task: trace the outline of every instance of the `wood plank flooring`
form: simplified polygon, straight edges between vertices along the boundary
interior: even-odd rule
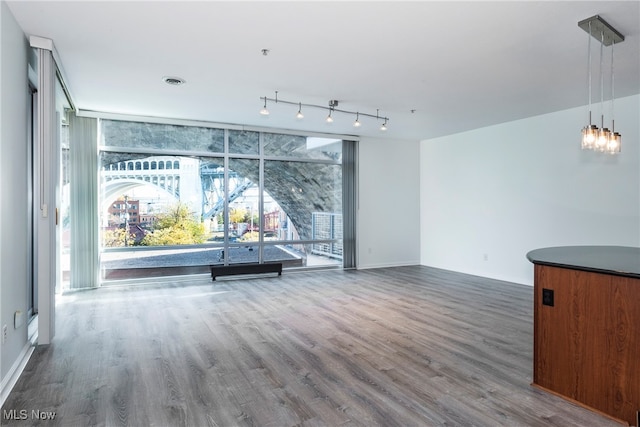
[[[145,285],[109,287],[59,296],[57,304],[57,334],[51,345],[38,348],[4,406],[1,425],[112,426],[581,426],[616,426],[620,425],[564,400],[531,387],[533,288],[420,266],[355,271],[284,272],[282,277],[239,279],[193,278]],[[55,411],[54,421],[12,420],[6,416],[9,410]]]

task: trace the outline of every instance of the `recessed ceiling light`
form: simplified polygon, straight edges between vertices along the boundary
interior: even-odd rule
[[[170,76],[166,76],[162,78],[164,82],[170,85],[174,85],[178,86],[183,84],[187,82],[184,79],[177,77]]]

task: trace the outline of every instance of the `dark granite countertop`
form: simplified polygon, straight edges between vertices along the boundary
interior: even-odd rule
[[[527,259],[532,263],[615,275],[636,278],[640,278],[640,248],[636,247],[610,246],[564,246],[535,249],[527,253]]]

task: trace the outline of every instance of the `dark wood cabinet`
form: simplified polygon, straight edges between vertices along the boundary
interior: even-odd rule
[[[627,424],[637,426],[640,407],[640,278],[589,270],[580,266],[575,268],[537,263],[533,259],[534,265],[534,356],[533,379],[534,385],[576,402]]]

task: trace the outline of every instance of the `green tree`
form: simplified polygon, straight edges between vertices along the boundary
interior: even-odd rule
[[[250,210],[246,210],[243,219],[239,222],[251,223],[256,226],[260,225],[259,224],[259,218],[258,214],[254,214],[252,217]]]
[[[178,203],[169,207],[163,212],[159,214],[153,231],[145,236],[141,243],[142,245],[149,246],[176,245],[196,244],[203,243],[206,237],[204,224],[191,212],[185,204]]]

